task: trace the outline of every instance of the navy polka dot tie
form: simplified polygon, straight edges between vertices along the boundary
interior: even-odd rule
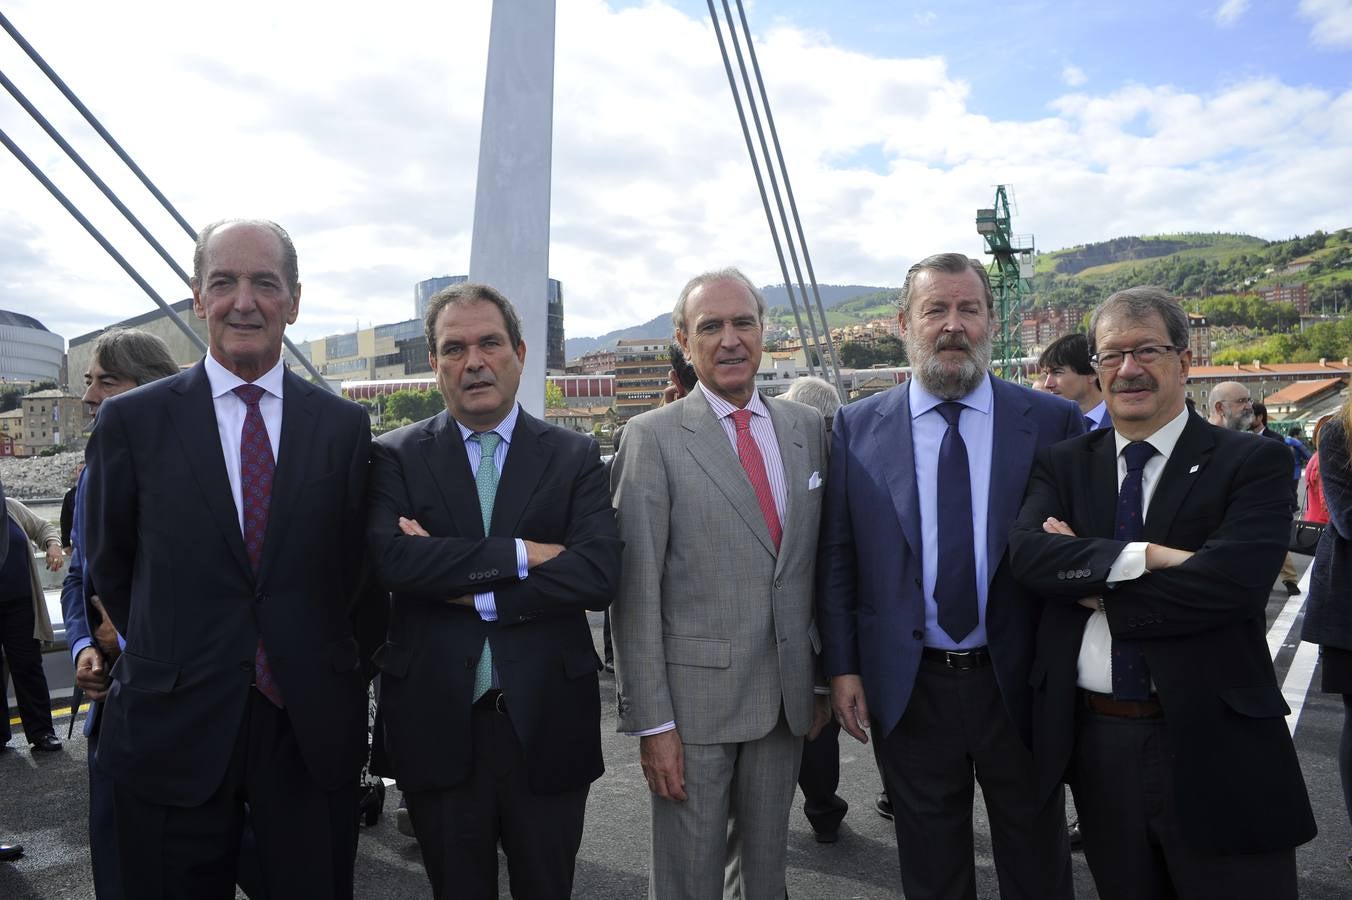
[[[258,573],[267,525],[275,465],[270,439],[259,406],[265,389],[253,384],[235,387],[233,391],[247,406],[240,444],[241,485],[244,543],[254,574]],[[284,707],[283,696],[275,682],[260,635],[255,654],[255,684],[259,691],[279,708]]]
[[[1157,452],[1148,442],[1138,441],[1127,444],[1122,453],[1127,465],[1127,471],[1119,490],[1116,518],[1115,537],[1123,541],[1139,541],[1143,533],[1143,471],[1146,464]],[[1149,674],[1144,655],[1138,646],[1131,642],[1114,639],[1111,658],[1112,690],[1114,698],[1122,700],[1144,700],[1149,698]]]
[[[937,507],[939,573],[936,577],[934,596],[938,608],[937,617],[939,626],[956,644],[962,641],[979,625],[979,615],[973,529],[973,516],[968,452],[958,426],[964,404],[948,400],[935,407],[947,422],[947,429],[941,441],[938,460]]]

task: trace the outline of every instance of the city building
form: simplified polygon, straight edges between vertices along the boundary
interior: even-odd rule
[[[1258,288],[1258,293],[1265,301],[1293,304],[1300,315],[1308,315],[1311,310],[1309,294],[1309,286],[1307,282],[1281,282]]]
[[[38,320],[30,316],[0,309],[0,382],[26,384],[48,382],[59,385],[67,383],[64,367],[65,355],[65,340],[60,336],[52,333]]]
[[[616,362],[616,355],[614,347],[603,347],[585,353],[568,365],[570,373],[587,375],[608,374],[614,374]]]
[[[626,420],[637,414],[656,408],[661,403],[662,393],[669,383],[670,361],[670,338],[619,339],[615,346],[615,407],[620,420]]]
[[[22,417],[19,434],[14,436],[13,455],[18,456],[31,456],[52,448],[68,445],[80,437],[88,418],[81,398],[60,389],[49,389],[26,395],[19,400]]]
[[[1321,359],[1316,362],[1282,363],[1265,364],[1258,359],[1249,364],[1234,363],[1229,365],[1201,366],[1194,365],[1190,370],[1185,392],[1201,410],[1206,408],[1208,395],[1211,388],[1224,381],[1237,381],[1247,386],[1255,400],[1266,398],[1298,382],[1322,381],[1337,377],[1345,383],[1352,375],[1352,364],[1347,357],[1340,360]]]
[[[306,342],[301,347],[321,374],[328,380],[397,378],[430,371],[422,319],[408,319],[403,321],[361,329]]]
[[[1189,313],[1189,347],[1192,351],[1192,366],[1209,366],[1211,362],[1211,328],[1205,316],[1199,314]]]

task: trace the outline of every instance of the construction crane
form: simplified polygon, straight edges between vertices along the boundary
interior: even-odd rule
[[[993,208],[977,209],[976,230],[984,239],[986,253],[994,257],[987,268],[996,305],[998,324],[993,344],[992,365],[1001,378],[1020,380],[1022,376],[1021,326],[1024,313],[1024,296],[1031,290],[1021,273],[1021,262],[1028,262],[1034,249],[1033,235],[1013,235],[1009,195],[1013,191],[1002,184],[997,186]]]

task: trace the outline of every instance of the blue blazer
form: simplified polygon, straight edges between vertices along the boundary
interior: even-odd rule
[[[85,488],[85,473],[83,470],[78,478],[71,530],[72,551],[62,585],[61,601],[67,646],[73,649],[77,642],[92,638],[86,610],[86,584],[83,551],[83,526],[81,510]],[[88,737],[93,733],[98,715],[99,703],[91,703],[83,728],[84,735]]]
[[[861,674],[873,724],[885,736],[897,725],[909,702],[924,644],[925,601],[923,594],[920,506],[915,476],[908,388],[905,384],[842,408],[833,420],[831,461],[819,543],[817,613],[825,675]],[[1027,743],[1031,741],[1027,682],[1041,602],[1018,587],[1010,576],[1005,556],[1010,527],[1016,518],[1036,449],[1085,432],[1083,417],[1075,403],[991,377],[994,392],[993,459],[988,506],[987,551],[989,578],[986,623],[989,650],[1007,710]]]

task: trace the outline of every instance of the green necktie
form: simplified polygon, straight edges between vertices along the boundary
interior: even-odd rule
[[[475,434],[471,439],[479,444],[481,453],[476,475],[476,482],[485,538],[489,533],[494,502],[499,479],[499,475],[494,459],[495,452],[502,438],[495,431]],[[474,689],[472,698],[475,702],[488,691],[492,683],[492,656],[489,641],[485,639],[483,649],[476,668]]]

